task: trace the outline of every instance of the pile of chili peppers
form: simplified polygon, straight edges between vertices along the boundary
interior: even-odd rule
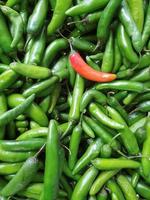
[[[150,0],[5,0],[0,2],[0,200],[115,200],[150,200],[150,63]]]

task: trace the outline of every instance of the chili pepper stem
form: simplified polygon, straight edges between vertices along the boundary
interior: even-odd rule
[[[100,47],[101,43],[101,41],[99,40],[96,45],[95,49],[92,51],[94,52]]]
[[[45,144],[43,144],[41,148],[40,147],[39,151],[33,156],[37,158],[39,155],[40,153],[41,155],[41,153],[45,147],[46,146],[46,142]]]
[[[25,51],[29,43],[32,38],[32,35],[30,33],[29,35],[26,42],[24,47],[24,51]]]
[[[61,144],[61,146],[65,148],[69,153],[71,156],[71,152],[69,148],[66,147],[68,146]]]
[[[70,121],[66,130],[62,135],[61,138],[62,139],[71,131],[74,125],[74,122],[72,121]]]
[[[71,25],[77,23],[81,23],[87,21],[84,19],[82,20],[69,22],[68,21],[67,25]]]

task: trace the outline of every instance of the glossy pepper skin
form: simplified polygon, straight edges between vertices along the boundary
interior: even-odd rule
[[[93,166],[89,168],[83,175],[79,180],[76,185],[72,195],[71,200],[81,200],[85,199],[87,195],[92,184],[92,183],[96,177],[98,173],[98,170],[94,167]]]
[[[19,43],[20,42],[23,35],[24,25],[21,15],[16,11],[6,6],[0,6],[0,7],[2,11],[8,18],[12,24],[12,28],[13,32],[12,30],[13,39],[11,44],[11,48],[16,48]]]
[[[136,25],[134,20],[130,12],[129,7],[126,1],[127,0],[123,0],[122,3],[122,5],[119,16],[121,22],[124,26],[128,34],[131,38],[133,46],[137,52],[141,52],[142,48],[142,36]]]
[[[1,192],[1,195],[5,196],[3,197],[8,197],[8,196],[16,194],[19,191],[25,188],[31,181],[37,172],[38,168],[38,159],[35,157],[30,157],[32,158],[28,158],[24,164],[22,166],[14,177],[8,182]]]
[[[54,34],[59,27],[60,29],[60,27],[63,23],[66,17],[65,12],[70,6],[72,2],[72,0],[57,0],[56,3],[54,10],[53,16],[48,26],[47,30],[47,34],[50,35]]]
[[[72,7],[66,11],[66,15],[73,16],[81,15],[82,14],[86,14],[97,10],[106,6],[108,2],[108,0],[103,0],[99,1],[95,0],[90,0],[88,1],[82,2],[78,5]]]
[[[0,46],[5,53],[9,53],[13,51],[12,47],[11,49],[12,38],[7,26],[4,16],[0,10],[0,32],[3,33],[0,38]]]
[[[48,0],[39,0],[36,5],[33,11],[33,12],[29,18],[27,26],[27,32],[30,34],[36,35],[42,28],[44,24],[44,20],[45,21],[48,9]]]
[[[112,20],[114,16],[114,13],[118,11],[116,10],[120,7],[122,0],[110,0],[105,8],[102,13],[99,19],[97,30],[97,38],[103,42],[105,42],[107,39],[110,25]]]
[[[46,160],[45,164],[44,181],[44,187],[43,194],[41,199],[45,200],[54,199],[57,197],[58,186],[59,182],[59,169],[60,165],[59,154],[59,136],[56,122],[54,121],[56,120],[51,120],[49,125],[47,142],[46,147]],[[53,162],[50,161],[52,160],[48,158],[51,157],[53,160]]]

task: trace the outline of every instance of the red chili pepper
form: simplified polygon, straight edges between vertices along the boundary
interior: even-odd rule
[[[74,52],[72,53],[71,53],[69,58],[70,60],[70,62],[75,71],[79,74],[86,79],[97,82],[110,82],[116,79],[118,77],[115,74],[102,72],[98,71],[95,70],[86,63],[82,58],[78,52]]]

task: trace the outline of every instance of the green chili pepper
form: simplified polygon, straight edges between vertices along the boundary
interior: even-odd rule
[[[88,65],[89,65],[94,69],[100,71],[100,69],[99,65],[94,62],[89,56],[86,56],[86,61]]]
[[[71,43],[73,47],[84,52],[93,53],[94,49],[96,49],[96,45],[84,39],[80,38],[71,37],[70,40]]]
[[[28,19],[28,13],[29,15],[28,10],[29,2],[27,1],[22,1],[20,7],[20,13],[22,20],[24,24],[24,33],[26,30]]]
[[[106,96],[102,93],[94,89],[90,89],[88,90],[83,94],[81,103],[80,107],[80,111],[83,112],[84,110],[90,102],[94,99],[97,103],[104,104],[106,103]]]
[[[53,76],[57,76],[59,79],[59,81],[61,81],[65,79],[68,79],[69,73],[68,69],[66,68],[61,70],[57,72],[55,72],[54,71]]]
[[[137,0],[127,0],[127,2],[129,5],[129,7],[131,11],[132,16],[140,32],[142,32],[143,28],[144,18],[144,8],[143,1],[141,0],[135,1]]]
[[[62,56],[54,65],[52,69],[52,72],[55,73],[59,72],[60,71],[65,69],[68,63],[68,57],[66,56]]]
[[[41,198],[45,200],[48,199],[54,199],[56,198],[58,194],[57,194],[59,182],[59,151],[58,153],[59,147],[59,136],[57,128],[57,124],[56,124],[55,120],[51,120],[49,125],[47,142],[46,145],[46,159],[45,164],[44,181],[43,198]],[[53,162],[51,162],[51,160],[52,158]],[[50,160],[49,157],[51,157],[51,158]]]
[[[143,145],[142,154],[142,166],[144,175],[147,176],[149,175],[149,168],[150,164],[149,157],[150,155],[149,148],[150,136],[149,138],[150,128],[150,119],[148,116],[146,124],[146,138]]]
[[[110,158],[112,154],[112,149],[110,145],[111,144],[104,144],[101,148],[100,156],[103,158]]]
[[[21,88],[22,85],[23,87],[23,83],[24,84],[22,80],[17,80],[16,83],[15,83],[9,88],[12,89],[16,89]]]
[[[142,182],[138,182],[138,183],[135,189],[136,189],[136,192],[142,197],[146,199],[150,199],[150,187]]]
[[[112,192],[110,193],[115,193],[117,196],[119,200],[125,200],[124,196],[123,196],[122,192],[117,183],[113,180],[109,180],[107,184],[107,188]]]
[[[25,121],[20,121],[16,122],[16,127],[19,128],[27,128],[28,126],[28,121],[27,120]]]
[[[76,73],[74,69],[72,67],[70,63],[69,58],[67,64],[67,65],[69,73],[69,81],[72,87],[74,87],[75,80],[76,78]]]
[[[118,149],[119,147],[119,145],[117,141],[115,140],[113,140],[113,136],[102,127],[101,124],[100,124],[95,120],[88,117],[84,116],[84,118],[87,123],[92,129],[96,135],[102,139],[104,143],[109,144],[110,144],[111,147],[115,149]]]
[[[64,137],[73,125],[74,124],[79,120],[80,116],[80,106],[82,95],[84,91],[84,79],[78,74],[77,74],[75,83],[73,91],[72,105],[71,105],[69,113],[69,123],[67,132],[64,132],[63,136],[61,137]]]
[[[46,97],[49,95],[51,95],[54,88],[55,84],[51,84],[53,85],[50,85],[50,87],[48,87],[40,92],[41,93],[37,93],[37,97],[43,97],[41,98]],[[25,88],[25,89],[29,88],[29,86]]]
[[[80,22],[82,21],[80,17],[81,16],[75,16],[74,15],[73,20],[77,22],[78,23],[75,23],[76,28],[80,31],[83,32],[84,32],[85,28],[84,24]]]
[[[140,32],[137,27],[131,14],[127,3],[126,0],[123,0],[122,3],[121,11],[120,12],[119,17],[121,22],[125,27],[126,30],[128,34],[131,38],[133,45],[136,51],[139,52],[142,50],[142,37]]]
[[[35,95],[32,95],[29,97],[22,103],[16,107],[8,111],[7,111],[0,116],[0,126],[4,125],[8,123],[24,112],[25,112],[25,111],[30,105],[33,101],[35,97]]]
[[[66,11],[70,6],[72,2],[72,0],[57,0],[56,3],[54,10],[54,12],[51,20],[48,26],[47,30],[47,34],[50,35],[54,34],[57,29],[60,28],[60,27],[63,23],[66,17],[65,13]]]
[[[108,196],[108,194],[105,189],[102,189],[101,192],[100,191],[97,195],[97,200],[107,200]]]
[[[51,96],[51,101],[50,106],[48,110],[48,113],[51,113],[55,107],[61,91],[61,85],[60,84],[56,84],[55,87],[55,88]]]
[[[7,110],[7,101],[6,97],[2,92],[0,95],[0,115],[3,115]],[[5,134],[5,126],[1,126],[0,129],[0,138],[3,139]]]
[[[138,111],[145,112],[149,112],[150,110],[150,100],[146,101],[145,101],[137,105],[136,110]]]
[[[121,51],[120,51],[117,39],[117,38],[116,36],[114,43],[114,66],[112,72],[117,72],[121,66],[122,62],[122,58]]]
[[[61,113],[60,115],[60,119],[63,121],[67,122],[69,117],[68,114],[64,113]]]
[[[92,23],[98,22],[100,17],[101,17],[102,12],[100,11],[99,11],[89,14],[84,18],[83,19],[82,21],[87,24]]]
[[[146,119],[148,118],[144,117],[143,118],[134,123],[133,125],[129,127],[132,132],[134,132],[139,128],[145,125],[146,121]]]
[[[27,26],[27,32],[30,34],[37,34],[42,28],[42,27],[44,24],[46,17],[48,9],[48,0],[38,0],[38,2],[35,7],[33,11],[33,12],[29,18]]]
[[[124,120],[118,112],[114,109],[110,107],[107,107],[109,114],[112,118],[114,120],[119,123],[124,125],[124,129],[120,130],[120,135],[124,144],[124,145],[129,153],[135,155],[133,154],[137,154],[139,151],[139,149],[137,141],[135,136],[129,128]]]
[[[92,138],[95,138],[95,134],[93,130],[91,128],[86,122],[83,118],[82,120],[82,128],[86,135]]]
[[[145,118],[145,114],[141,112],[137,111],[134,112],[129,114],[128,117],[129,121],[128,119],[128,123],[130,126],[137,122],[139,120],[143,118],[144,116]]]
[[[103,55],[105,54],[101,53],[96,53],[98,54],[88,56],[93,60],[96,61],[100,61],[98,62],[102,61]]]
[[[93,166],[89,168],[83,175],[79,180],[76,185],[73,192],[71,199],[72,200],[77,200],[75,199],[81,200],[85,199],[93,182],[96,177],[98,173],[98,172],[95,167],[94,168]]]
[[[120,175],[117,177],[117,181],[123,192],[126,199],[127,200],[132,200],[130,199],[134,200],[137,200],[137,197],[135,192],[132,186],[126,177],[122,175]]]
[[[59,52],[62,50],[67,48],[68,46],[68,41],[65,39],[60,38],[62,39],[57,39],[55,40],[51,43],[50,44],[46,49],[42,62],[42,65],[47,67],[51,67],[48,65],[50,65],[55,57],[58,53]]]
[[[31,184],[25,189],[24,190],[19,192],[18,194],[20,197],[24,197],[38,199],[40,198],[40,195],[42,191],[43,185],[42,183],[35,183]]]
[[[30,128],[33,129],[41,127],[38,123],[34,121],[30,121]]]
[[[66,176],[74,180],[78,181],[79,180],[81,176],[77,174],[78,175],[73,175],[72,172],[68,166],[68,164],[66,160],[67,159],[64,159],[63,172]]]
[[[113,67],[114,58],[113,41],[113,36],[111,32],[108,40],[108,41],[106,45],[105,51],[103,57],[102,63],[101,70],[105,72],[111,72]]]
[[[100,150],[103,144],[102,140],[99,138],[97,139],[92,143],[89,146],[86,150],[85,152],[77,162],[75,165],[74,169],[73,170],[73,174],[76,174],[82,169],[89,163],[90,163],[91,159],[93,159],[97,157],[100,152]]]
[[[133,81],[120,80],[121,81],[115,81],[108,83],[97,84],[96,87],[97,90],[108,89],[123,90],[131,91],[140,93],[148,90],[147,89],[145,86],[143,86],[145,85],[139,82]]]
[[[11,44],[11,48],[15,48],[17,46],[21,39],[23,35],[24,26],[23,21],[19,13],[11,8],[6,6],[0,6],[1,9],[4,14],[8,17],[11,22],[13,26],[14,32],[13,39]]]
[[[51,6],[52,10],[54,10],[56,4],[56,0],[49,0],[49,2]]]
[[[120,79],[127,79],[131,77],[134,73],[132,69],[124,69],[126,70],[122,70],[117,73],[117,78]]]
[[[140,167],[140,163],[136,161],[126,159],[122,159],[116,158],[118,159],[112,158],[97,158],[91,161],[92,163],[97,169],[102,170],[112,170],[125,168],[129,168],[133,169],[131,168],[135,169]]]
[[[66,14],[70,16],[75,16],[89,13],[93,12],[106,6],[109,1],[107,0],[98,1],[94,0],[89,0],[88,2],[84,2],[84,1],[78,5],[72,7],[66,11]]]
[[[135,133],[135,136],[137,140],[139,145],[142,145],[144,142],[146,138],[146,131],[144,127],[141,127],[137,129]]]
[[[100,191],[103,186],[108,180],[119,172],[118,168],[117,170],[114,170],[101,172],[94,182],[93,185],[92,185],[89,193],[91,194],[89,195],[94,195]]]
[[[47,113],[51,102],[51,96],[49,95],[43,99],[40,103],[40,106],[42,110],[46,113]]]
[[[132,63],[138,63],[138,59],[139,60],[137,55],[134,51],[132,47],[132,45],[130,41],[130,39],[125,30],[123,26],[124,25],[119,25],[117,31],[117,40],[120,51],[122,55]]]
[[[9,87],[17,80],[18,76],[13,70],[9,69],[10,70],[7,70],[1,74],[0,75],[0,89],[1,91],[8,88]]]
[[[13,63],[10,64],[10,68],[16,72],[17,73],[23,76],[35,79],[43,79],[47,78],[51,76],[51,70],[47,68],[43,67],[41,67],[33,65],[26,64],[13,62]]]
[[[11,47],[12,39],[9,31],[4,17],[2,13],[1,12],[0,10],[0,32],[3,33],[1,37],[0,38],[0,46],[2,50],[6,53],[9,53],[13,51],[13,49]]]
[[[144,93],[143,95],[139,95],[137,101],[136,99],[136,103],[139,103],[145,101],[150,100],[150,93]]]
[[[25,55],[23,61],[23,63],[28,64],[29,64],[29,60],[32,47],[34,42],[34,38],[33,37],[29,37],[29,36],[28,34],[27,40],[25,44],[25,48],[24,46],[25,51]]]
[[[141,69],[149,66],[150,64],[150,54],[149,53],[145,53],[144,56],[143,54],[139,60],[139,63],[137,64],[136,69]]]
[[[31,181],[34,177],[38,169],[38,162],[37,158],[33,157],[29,158],[28,158],[17,173],[8,183],[1,191],[1,195],[8,197],[8,196],[16,194],[19,191],[26,187]]]
[[[41,33],[35,38],[33,42],[32,47],[30,50],[29,56],[29,60],[28,63],[31,64],[39,65],[41,62],[44,52],[46,44],[46,38],[45,27],[44,27]]]
[[[44,137],[46,138],[48,134],[48,128],[44,127],[40,127],[38,128],[32,129],[25,132],[18,137],[17,140],[28,140],[33,138],[37,138]]]
[[[70,152],[68,160],[68,165],[71,170],[73,169],[77,161],[77,158],[79,146],[81,138],[82,131],[81,124],[78,124],[73,130],[70,140],[69,147]]]
[[[46,115],[38,105],[34,103],[31,104],[33,105],[29,105],[24,112],[27,113],[28,116],[36,122],[42,126],[47,126],[48,124],[48,119]],[[10,107],[16,109],[17,107],[23,105],[21,104],[25,104],[25,101],[28,101],[20,94],[13,94],[8,97],[8,103]],[[36,95],[31,95],[34,96]]]
[[[144,68],[144,69],[137,72],[131,79],[133,81],[135,81],[144,82],[149,80],[150,70],[150,68],[148,67],[146,68]]]
[[[36,139],[21,141],[5,140],[0,140],[0,144],[1,148],[7,151],[19,152],[34,151],[40,149],[45,142],[45,139],[39,138],[34,138]]]
[[[49,90],[49,87],[56,83],[59,79],[57,76],[54,76],[50,78],[40,82],[33,84],[32,87],[27,88],[23,93],[23,96],[27,97],[33,94],[37,94],[36,95],[43,91],[43,90],[48,88]]]
[[[128,105],[132,103],[133,101],[134,99],[135,101],[135,97],[136,98],[138,94],[135,92],[132,92],[128,93],[128,94],[123,100],[124,105]]]
[[[5,64],[1,64],[0,62],[0,73],[2,73],[6,71],[7,70],[9,70],[9,66]]]
[[[104,42],[107,40],[108,32],[109,34],[109,29],[110,25],[115,13],[119,7],[122,1],[123,0],[114,1],[116,0],[110,0],[107,5],[104,9],[100,17],[97,29],[97,35],[98,39],[99,39]]]
[[[109,105],[111,106],[119,112],[122,117],[126,120],[127,123],[128,121],[128,114],[125,109],[121,106],[118,100],[113,96],[109,96],[107,100]]]
[[[139,181],[140,177],[140,175],[136,172],[134,173],[133,174],[131,179],[131,183],[134,188],[136,187]]]
[[[149,26],[150,22],[150,1],[148,4],[148,8],[147,8],[145,20],[144,27],[142,34],[142,41],[144,47],[147,42],[149,38],[150,34],[150,30]]]
[[[0,166],[0,173],[1,175],[5,175],[14,174],[18,172],[18,171],[21,167],[23,163],[1,163]]]
[[[111,128],[119,130],[124,128],[125,127],[121,124],[117,122],[116,122],[108,117],[109,116],[105,115],[95,103],[91,103],[89,107],[89,111],[92,115],[94,117],[100,122],[107,126],[109,126]]]
[[[6,151],[1,148],[0,149],[0,160],[6,162],[10,162],[12,163],[25,161],[26,159],[34,155],[35,153],[34,151],[22,152],[16,152]]]

